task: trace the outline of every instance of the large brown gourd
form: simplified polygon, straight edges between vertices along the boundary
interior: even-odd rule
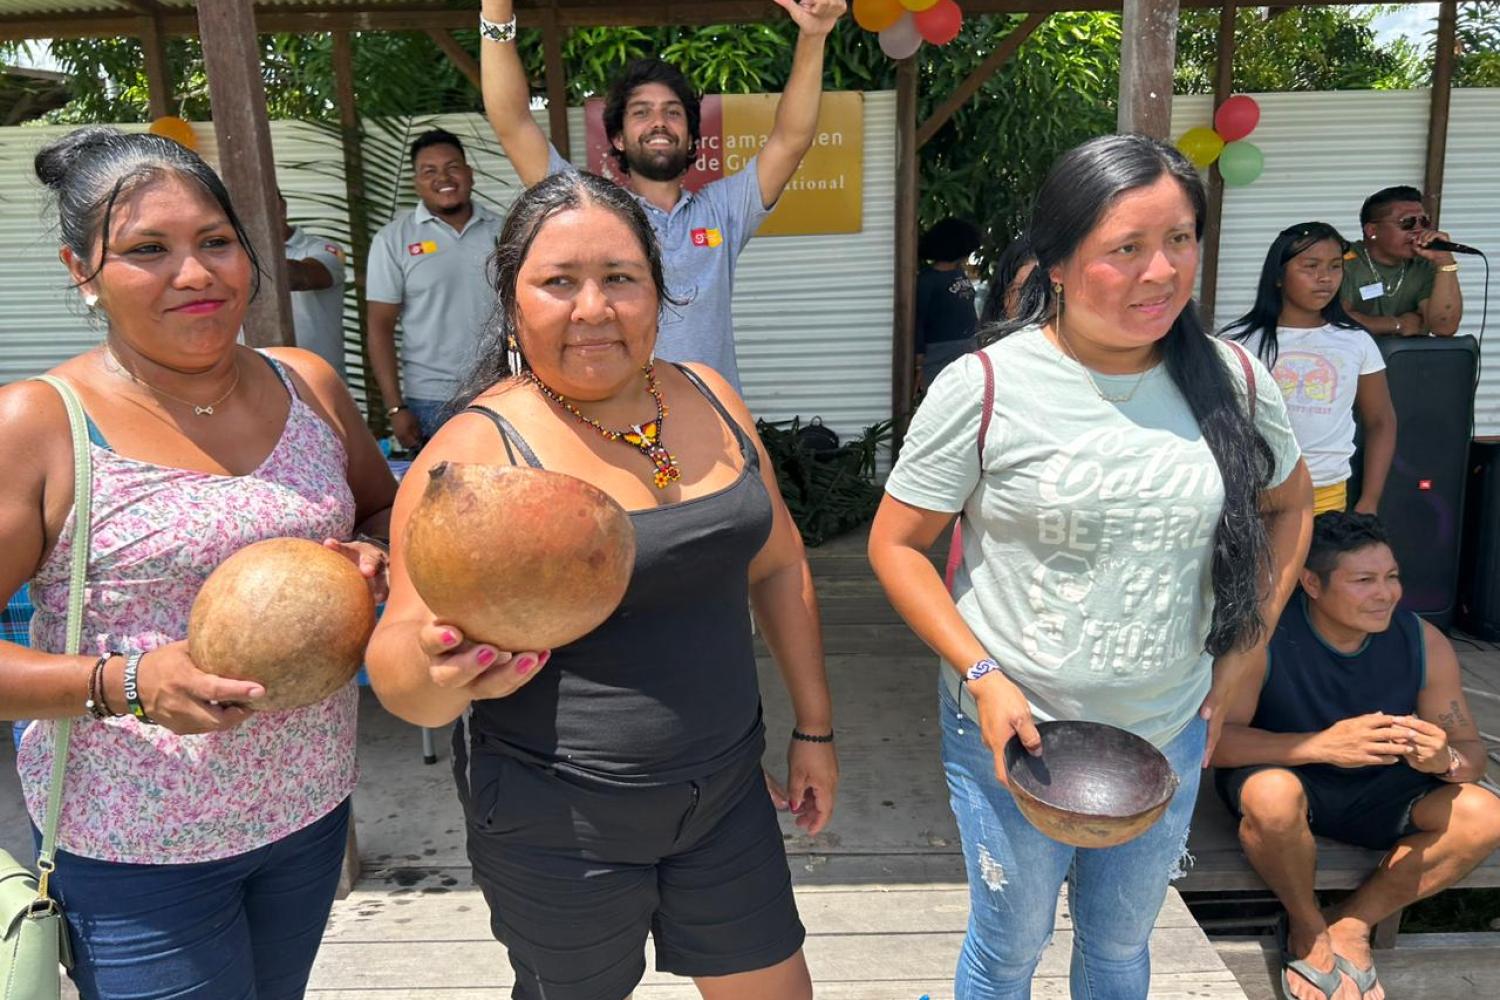
[[[286,538],[261,541],[239,550],[214,570],[197,596],[191,609],[188,633],[189,654],[201,671],[261,683],[267,693],[249,706],[259,710],[284,710],[317,703],[345,685],[358,672],[375,620],[375,608],[367,581],[346,557],[310,540]]]
[[[634,531],[627,514],[610,496],[580,479],[540,469],[445,462],[433,466],[426,489],[407,526],[404,547],[406,569],[417,592],[439,620],[457,625],[468,639],[508,651],[553,649],[571,642],[594,630],[613,613],[624,596],[635,561]]]

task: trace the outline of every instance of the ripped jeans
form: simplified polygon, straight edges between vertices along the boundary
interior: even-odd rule
[[[953,809],[961,835],[970,889],[970,918],[955,977],[955,1000],[1027,1000],[1037,962],[1052,936],[1060,886],[1067,880],[1073,931],[1070,984],[1072,1000],[1145,1000],[1150,980],[1149,937],[1170,880],[1182,875],[1186,836],[1199,785],[1207,724],[1198,717],[1163,749],[1182,783],[1161,820],[1135,840],[1108,849],[1077,849],[1048,838],[1032,827],[994,776],[993,754],[983,743],[978,722],[962,712],[940,680],[943,761]]]

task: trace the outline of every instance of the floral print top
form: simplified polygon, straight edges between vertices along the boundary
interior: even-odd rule
[[[233,857],[281,839],[326,815],[352,793],[356,778],[355,751],[357,691],[352,683],[318,704],[295,710],[253,714],[244,724],[226,731],[184,736],[125,717],[74,720],[57,844],[68,853],[112,862],[150,864],[193,863]],[[190,608],[199,589],[216,566],[245,545],[273,537],[350,538],[356,505],[346,477],[347,455],[339,436],[299,397],[280,365],[274,365],[293,398],[282,436],[259,468],[245,476],[216,475],[146,463],[118,455],[97,441],[91,445],[94,465],[93,521],[81,653],[146,651],[185,638]],[[57,543],[30,586],[36,612],[30,627],[33,647],[55,653],[64,650],[75,512],[69,514]],[[38,826],[45,809],[53,752],[53,722],[37,721],[25,731],[17,762],[28,809]]]

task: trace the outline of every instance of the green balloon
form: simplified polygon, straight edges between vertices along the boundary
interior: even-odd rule
[[[1264,167],[1263,155],[1257,146],[1247,141],[1237,141],[1225,145],[1218,161],[1218,167],[1225,184],[1231,186],[1242,186],[1250,184],[1260,176]]]

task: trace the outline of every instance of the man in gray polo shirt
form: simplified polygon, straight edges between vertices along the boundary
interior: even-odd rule
[[[419,447],[440,427],[446,405],[474,360],[475,348],[493,305],[493,292],[486,278],[486,264],[497,243],[502,218],[472,200],[473,175],[458,137],[439,129],[419,135],[410,148],[414,182],[421,204],[384,226],[372,240],[367,273],[368,334],[371,365],[398,440],[408,448]],[[398,318],[403,332],[399,372],[394,335]]]
[[[814,140],[821,96],[825,38],[846,9],[845,0],[775,0],[800,27],[791,72],[778,105],[773,128],[762,150],[738,173],[710,183],[694,194],[683,190],[683,178],[696,156],[700,119],[698,96],[678,68],[656,59],[636,60],[612,86],[603,112],[606,132],[628,185],[644,209],[660,243],[668,291],[682,304],[663,306],[655,354],[665,360],[702,362],[716,369],[739,389],[730,303],[736,259],[778,199]],[[575,168],[558,154],[530,115],[530,83],[515,46],[513,0],[483,0],[481,24],[481,64],[485,112],[515,170],[525,184],[534,184],[552,173]]]

